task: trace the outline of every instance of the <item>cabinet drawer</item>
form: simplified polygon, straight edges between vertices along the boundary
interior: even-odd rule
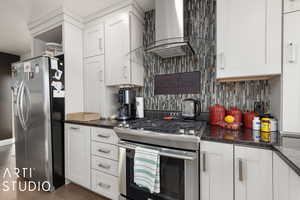
[[[92,140],[100,142],[112,144],[116,144],[117,142],[116,137],[117,139],[117,137],[112,129],[98,128],[92,128]]]
[[[299,11],[300,9],[300,0],[284,0],[284,13],[292,12],[297,11]]]
[[[111,175],[118,176],[118,162],[116,161],[110,160],[105,158],[95,157],[97,156],[92,156],[92,168],[100,171],[103,172],[107,173]]]
[[[103,143],[96,142],[92,142],[92,154],[98,156],[114,160],[118,160],[118,147],[114,145]]]
[[[104,173],[93,170],[92,171],[92,190],[97,193],[104,196],[114,200],[117,200],[119,195],[118,186],[118,178]]]

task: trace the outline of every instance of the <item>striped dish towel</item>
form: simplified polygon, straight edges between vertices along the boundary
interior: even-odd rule
[[[159,152],[155,150],[148,149],[140,147],[137,147],[135,151],[134,166],[134,181],[138,186],[146,188],[152,193],[160,193],[160,159]]]

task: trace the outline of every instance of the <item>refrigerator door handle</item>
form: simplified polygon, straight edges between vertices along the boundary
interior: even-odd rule
[[[23,108],[22,103],[22,97],[24,82],[22,81],[19,87],[18,93],[17,96],[17,103],[16,101],[17,109],[17,115],[19,119],[21,125],[24,130],[25,128],[22,112],[23,112],[22,106]]]
[[[31,100],[30,91],[28,87],[27,87],[25,83],[23,87],[24,92],[23,93],[24,99],[26,104],[25,105],[26,112],[25,115],[23,110],[23,116],[24,124],[27,130],[28,124],[31,108]],[[23,101],[22,104],[23,106]],[[26,100],[25,98],[26,96]]]
[[[22,121],[22,125],[24,130],[27,130],[27,128],[25,124],[24,113],[24,98],[25,88],[25,84],[23,83],[21,92],[20,97],[20,114]]]

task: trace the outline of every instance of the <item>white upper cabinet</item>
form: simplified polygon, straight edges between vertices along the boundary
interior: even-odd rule
[[[300,125],[299,121],[300,109],[300,93],[295,91],[300,91],[300,36],[299,38],[300,32],[299,22],[300,20],[300,12],[292,12],[294,13],[285,14],[284,17],[284,54],[282,82],[282,119],[282,130],[285,132],[291,132],[300,133]]]
[[[239,79],[253,77],[267,77],[273,75],[281,74],[281,50],[282,6],[282,0],[218,0],[217,3],[217,79]]]
[[[119,85],[126,84],[130,83],[131,78],[130,69],[130,59],[129,55],[130,49],[130,43],[129,39],[130,35],[129,24],[129,15],[123,14],[119,14],[106,21],[106,51],[107,49],[106,56],[106,61],[107,69],[106,78],[107,76],[106,85]]]
[[[143,26],[141,20],[135,20],[136,16],[130,12],[126,12],[122,13],[114,14],[111,18],[106,21],[105,30],[106,40],[105,38],[106,58],[106,83],[108,86],[129,85],[143,86],[143,65],[142,58],[138,58],[139,60],[138,62],[136,58],[131,57],[134,52],[135,48],[142,47],[142,38]]]
[[[240,200],[273,200],[273,195],[272,186],[273,182],[272,175],[272,151],[263,149],[235,146],[235,199]]]
[[[85,94],[84,98],[85,102],[85,112],[93,112],[102,113],[101,104],[102,102],[103,104],[103,99],[102,99],[105,87],[104,80],[104,56],[99,56],[88,59],[85,59],[84,74],[84,88]]]
[[[300,198],[300,177],[283,161],[280,157],[275,154],[274,153],[273,160],[273,167],[274,189],[273,187],[274,195],[274,200],[299,200]]]
[[[84,34],[84,55],[85,57],[89,57],[99,55],[104,54],[105,41],[104,38],[104,24],[102,23],[99,24],[85,29]]]
[[[117,107],[116,109],[117,101],[116,97],[117,89],[115,88],[105,86],[105,68],[104,55],[100,55],[102,56],[97,56],[85,59],[84,68],[84,99],[85,107],[84,112],[95,112],[100,113],[101,117],[105,117],[105,118],[109,117],[117,112]]]
[[[285,13],[290,12],[297,11],[299,10],[300,12],[300,0],[284,0],[284,11]]]
[[[234,166],[233,165],[233,144],[224,144],[220,143],[212,142],[201,141],[201,159],[200,164],[201,162],[200,173],[201,181],[200,188],[201,200],[233,200],[234,198],[233,170]]]

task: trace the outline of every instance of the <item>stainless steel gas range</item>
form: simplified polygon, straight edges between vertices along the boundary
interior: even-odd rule
[[[121,123],[119,127],[113,128],[120,139],[119,145],[120,157],[120,199],[125,200],[199,200],[199,149],[200,137],[206,126],[206,122],[200,121],[166,120],[156,120],[142,119],[125,123]],[[141,147],[158,150],[160,157],[160,180],[161,184],[160,193],[155,193],[151,194],[147,189],[140,187],[134,183],[134,161],[135,149]]]

